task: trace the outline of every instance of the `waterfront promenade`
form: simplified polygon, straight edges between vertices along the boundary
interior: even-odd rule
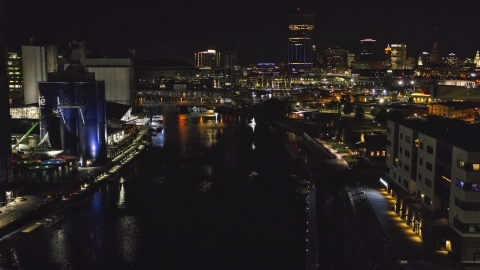
[[[54,212],[58,211],[72,203],[76,202],[77,198],[84,194],[97,188],[101,183],[120,170],[131,161],[143,150],[142,143],[143,138],[149,128],[145,126],[141,128],[132,144],[126,151],[115,158],[110,167],[105,166],[97,167],[79,167],[77,173],[68,181],[84,179],[88,179],[92,175],[95,180],[90,184],[83,187],[68,198],[62,198],[64,194],[61,193],[62,187],[58,185],[38,192],[37,194],[18,197],[15,200],[0,208],[0,241],[4,240],[19,232],[23,229],[42,219],[48,212]],[[56,205],[50,205],[56,201]]]
[[[436,269],[443,270],[464,269],[461,265],[448,258],[445,252],[437,252],[429,249],[415,233],[394,212],[388,194],[382,191],[381,186],[373,184],[375,179],[367,183],[355,184],[359,181],[355,176],[355,168],[352,174],[342,174],[346,183],[356,183],[348,186],[343,190],[339,190],[340,201],[335,202],[342,205],[345,210],[342,217],[344,229],[341,236],[343,254],[333,263],[322,269]],[[309,151],[301,150],[307,161],[321,158],[328,160],[340,160],[339,154],[326,143],[312,136],[309,143],[318,143],[317,147],[309,147]],[[335,203],[332,196],[325,201],[317,200],[317,205],[325,202],[326,216],[330,223],[339,214],[334,207]],[[322,171],[326,162],[320,163],[306,162],[307,169],[317,173],[316,182],[328,180],[328,176],[322,176]],[[304,132],[295,125],[291,125],[287,122],[282,122],[277,126],[301,136]],[[303,147],[290,142],[286,144],[292,157],[299,153],[298,149]],[[321,225],[322,221],[318,220],[317,233],[323,233],[327,225]],[[322,248],[317,247],[319,252],[318,257],[323,257]],[[329,174],[335,174],[335,165],[332,170],[329,170]],[[324,151],[332,153],[334,157],[329,157]],[[325,192],[319,188],[317,183],[317,192]],[[315,168],[317,164],[323,164],[319,168]],[[311,130],[311,134],[315,134],[315,130]],[[338,169],[336,173],[342,173]]]

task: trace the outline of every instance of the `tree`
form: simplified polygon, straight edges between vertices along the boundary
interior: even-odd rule
[[[375,117],[375,121],[381,123],[386,123],[387,121],[387,112],[385,108],[381,108],[378,112]]]
[[[286,112],[286,106],[285,102],[282,101],[275,98],[274,98],[267,100],[263,103],[260,111],[261,115],[265,120],[270,121],[275,121],[280,119],[284,117]]]
[[[350,102],[348,102],[342,105],[343,107],[342,112],[346,115],[350,115],[353,111],[353,110],[352,106]]]
[[[364,118],[364,111],[363,106],[359,105],[358,104],[355,108],[355,119],[360,120]]]

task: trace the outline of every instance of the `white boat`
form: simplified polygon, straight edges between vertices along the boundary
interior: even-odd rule
[[[50,227],[56,224],[64,219],[64,216],[59,214],[55,214],[50,218],[46,218],[45,220],[46,224],[45,227]]]
[[[159,130],[159,129],[163,129],[163,117],[160,115],[156,115],[152,117],[152,120],[150,124],[151,128]]]

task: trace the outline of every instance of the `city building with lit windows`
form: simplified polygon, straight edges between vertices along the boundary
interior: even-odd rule
[[[380,180],[385,185],[388,192],[394,199],[392,209],[418,236],[426,244],[433,249],[449,252],[452,258],[466,265],[480,265],[480,144],[476,138],[480,131],[480,125],[467,124],[462,121],[436,118],[403,120],[398,122],[388,121],[386,150],[387,154],[385,177]]]
[[[361,48],[359,60],[364,61],[373,60],[374,58],[372,57],[374,57],[373,53],[376,41],[377,40],[369,39],[362,39],[364,40],[360,40],[360,50]]]
[[[195,54],[195,63],[196,67],[212,67],[210,68],[220,67],[220,53],[215,50],[211,49],[209,49],[209,50],[196,53]]]
[[[324,51],[323,56],[323,65],[324,71],[331,73],[344,74],[349,68],[348,61],[349,56],[349,52],[348,50],[338,46],[334,46],[336,47],[331,47]]]
[[[296,14],[290,14],[288,25],[289,28],[288,35],[289,40],[288,45],[288,65],[291,67],[304,67],[308,68],[314,66],[315,53],[314,36],[314,14],[301,11],[298,9]]]
[[[476,55],[474,59],[474,63],[478,69],[479,67],[480,69],[480,52],[478,51],[477,50]]]
[[[392,45],[388,45],[385,49],[387,61],[386,63],[388,68],[393,69],[405,69],[406,53],[406,45],[404,44],[390,44]]]
[[[10,105],[22,102],[23,100],[23,94],[22,87],[23,83],[22,70],[22,62],[20,54],[18,52],[10,51],[9,50],[7,58],[7,73],[9,93],[9,101]]]
[[[8,52],[7,67],[8,76],[9,84],[9,88],[10,92],[21,92],[22,90],[22,75],[21,60],[21,56],[16,52],[10,52],[12,51]]]

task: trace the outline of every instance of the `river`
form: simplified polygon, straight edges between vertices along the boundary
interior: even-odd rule
[[[255,126],[247,124],[249,120],[235,115],[226,115],[195,117],[187,113],[180,113],[173,108],[149,107],[145,110],[149,115],[162,114],[164,118],[164,131],[153,138],[153,145],[135,160],[131,170],[126,170],[122,175],[122,182],[109,182],[93,193],[86,202],[66,211],[64,222],[57,227],[41,228],[18,238],[0,243],[0,268],[5,269],[300,269],[305,268],[305,236],[301,210],[295,199],[296,180],[290,177],[297,169],[289,158],[282,139],[272,133],[269,128],[260,124]]]

